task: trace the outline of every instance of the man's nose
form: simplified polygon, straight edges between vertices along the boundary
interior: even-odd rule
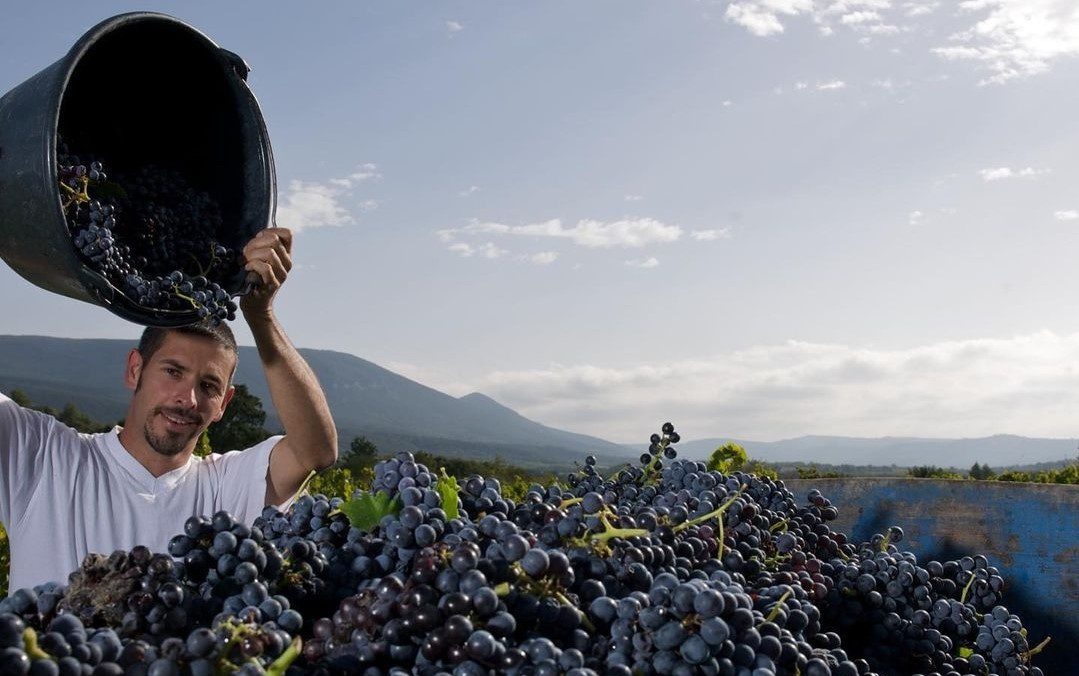
[[[175,401],[176,405],[185,408],[196,408],[198,403],[195,386],[180,386],[175,393]]]

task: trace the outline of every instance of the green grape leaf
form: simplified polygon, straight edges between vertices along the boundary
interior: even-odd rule
[[[445,512],[448,519],[454,519],[459,517],[458,503],[459,491],[459,487],[456,478],[449,476],[446,472],[445,468],[441,468],[441,475],[437,480],[435,488],[442,499],[442,508]]]
[[[973,649],[968,647],[959,647],[959,657],[966,659],[969,659],[974,653]]]
[[[357,497],[341,505],[340,510],[346,515],[353,526],[365,531],[370,532],[376,527],[385,515],[396,515],[400,512],[401,504],[397,498],[391,498],[384,492],[375,493],[361,492]]]

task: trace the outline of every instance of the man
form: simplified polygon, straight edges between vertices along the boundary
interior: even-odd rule
[[[141,544],[163,553],[171,536],[182,532],[187,517],[224,510],[250,524],[266,504],[288,503],[311,471],[330,467],[337,459],[337,435],[326,400],[313,372],[289,341],[273,314],[272,301],[291,268],[291,232],[277,227],[260,232],[245,246],[246,269],[258,273],[262,285],[240,300],[240,309],[253,334],[275,408],[286,431],[249,449],[201,458],[192,455],[200,433],[222,416],[234,392],[231,382],[237,363],[237,347],[228,326],[198,325],[181,329],[146,329],[138,347],[127,355],[124,382],[133,392],[123,427],[101,434],[81,434],[46,415],[25,409],[0,394],[0,516],[11,541],[11,590],[51,581],[64,583],[89,552],[109,553]]]

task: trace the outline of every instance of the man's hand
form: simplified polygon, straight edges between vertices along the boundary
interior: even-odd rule
[[[291,251],[293,235],[289,229],[276,227],[262,230],[253,237],[244,248],[245,269],[257,273],[261,283],[240,299],[240,307],[247,318],[270,314],[274,297],[286,278],[292,266]]]

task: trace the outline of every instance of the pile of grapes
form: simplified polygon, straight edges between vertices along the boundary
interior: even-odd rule
[[[676,457],[677,432],[667,422],[638,463],[604,477],[591,457],[561,485],[533,485],[520,503],[505,496],[497,479],[472,476],[460,483],[401,452],[377,465],[372,490],[344,498],[303,495],[284,514],[271,506],[249,527],[226,514],[191,518],[162,554],[139,547],[107,556],[91,555],[63,586],[53,584],[18,591],[0,603],[0,674],[73,674],[273,674],[632,675],[812,676],[1042,674],[1030,659],[1045,645],[1032,646],[1021,620],[1001,604],[1004,581],[982,556],[924,562],[897,547],[903,536],[898,526],[859,544],[828,527],[838,509],[816,490],[801,505],[782,483],[739,472],[724,474]]]
[[[195,312],[199,318],[215,322],[234,319],[237,306],[220,283],[238,274],[238,253],[216,240],[222,221],[220,208],[208,194],[194,188],[180,172],[151,164],[110,178],[100,160],[79,158],[61,142],[58,153],[58,180],[67,229],[80,259],[138,306],[151,310]]]

